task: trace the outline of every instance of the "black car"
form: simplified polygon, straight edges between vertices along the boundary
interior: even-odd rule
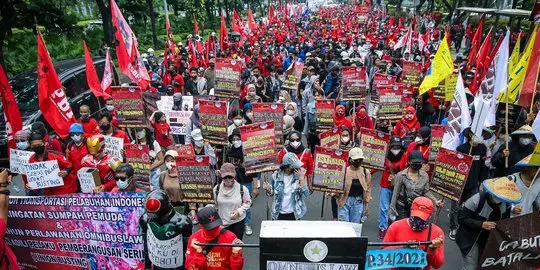
[[[89,106],[93,116],[98,115],[100,106],[104,109],[104,102],[102,98],[100,104],[89,88],[87,83],[85,62],[84,58],[75,59],[60,61],[54,64],[58,76],[64,88],[74,114],[78,119],[79,115],[79,107],[84,104]],[[52,130],[44,119],[39,107],[38,101],[37,70],[19,73],[11,79],[10,83],[19,107],[23,121],[23,129],[29,130],[32,123],[39,121],[43,121],[49,130]],[[7,150],[7,141],[4,117],[0,117],[0,167],[7,167],[9,163]],[[105,66],[105,57],[97,57],[93,59],[99,79],[101,80]],[[113,66],[113,72],[114,76],[113,85],[117,85],[118,79],[118,74]]]

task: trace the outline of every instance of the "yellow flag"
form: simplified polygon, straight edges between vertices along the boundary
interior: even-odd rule
[[[419,88],[419,94],[423,94],[432,88],[438,87],[439,83],[453,73],[454,66],[447,39],[448,37],[446,34],[441,42],[432,62],[430,67],[427,72],[426,75]]]
[[[520,49],[521,35],[519,35],[513,50],[511,55],[510,56],[508,64],[508,68],[509,76],[513,70],[514,71],[518,63],[520,54]]]
[[[529,38],[527,45],[524,52],[515,68],[511,72],[509,77],[508,86],[506,90],[500,92],[498,99],[499,102],[506,102],[507,98],[509,103],[516,103],[518,99],[518,95],[523,85],[523,83],[528,66],[537,32],[538,32],[538,23],[534,29],[533,34]],[[505,96],[508,95],[508,98]]]

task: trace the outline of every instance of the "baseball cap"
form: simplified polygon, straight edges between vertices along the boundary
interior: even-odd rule
[[[203,137],[200,129],[196,129],[191,132],[192,139],[195,141],[198,141],[203,140]]]
[[[172,158],[177,158],[179,155],[177,151],[175,150],[169,150],[165,153],[164,157],[169,156],[174,157]]]
[[[296,169],[300,168],[303,164],[298,158],[296,154],[289,152],[285,154],[282,161],[282,165],[288,165],[295,169]]]
[[[230,163],[223,163],[219,171],[221,175],[222,178],[229,176],[235,177],[236,175],[236,170],[234,165]]]
[[[417,150],[415,150],[411,152],[408,157],[409,161],[409,162],[414,163],[419,163],[423,162],[423,157],[421,153]]]
[[[69,131],[71,133],[84,133],[82,125],[78,123],[75,123],[71,125]]]
[[[411,216],[417,217],[425,221],[427,221],[431,215],[433,211],[433,203],[430,199],[426,197],[420,196],[413,200],[411,207]]]
[[[349,152],[349,158],[353,160],[361,159],[365,159],[365,155],[364,157],[362,149],[358,147],[353,147]]]
[[[220,218],[216,208],[214,207],[205,207],[198,210],[197,215],[197,219],[199,223],[203,228],[207,230],[211,230],[223,224],[221,218]]]
[[[429,137],[430,137],[431,133],[431,128],[427,126],[426,126],[419,128],[419,133],[422,138],[425,139]]]

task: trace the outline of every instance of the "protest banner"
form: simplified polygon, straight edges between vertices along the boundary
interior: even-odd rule
[[[284,104],[278,103],[253,103],[253,111],[254,123],[257,123],[269,121],[273,121],[274,125],[275,132],[276,138],[276,142],[278,146],[283,145],[284,136],[283,135],[283,120]]]
[[[508,126],[510,130],[513,130],[516,123],[522,107],[518,105],[514,104],[508,103]],[[500,102],[497,107],[495,119],[496,121],[496,125],[502,127],[506,126],[507,122],[506,121],[506,103],[502,102]]]
[[[238,98],[240,90],[240,82],[242,65],[240,61],[233,59],[215,58],[215,82],[214,95],[227,98]]]
[[[177,135],[186,135],[187,133],[187,123],[193,112],[191,111],[174,111],[172,110],[168,112],[168,122],[170,126],[171,130],[171,133]]]
[[[111,88],[112,92],[112,96],[114,103],[116,115],[119,127],[132,128],[143,128],[147,127],[147,118],[145,115],[145,104],[142,99],[142,95],[140,87],[131,86],[127,87],[119,87],[113,86]]]
[[[122,162],[123,162],[123,154],[122,154],[124,147],[124,143],[123,138],[118,138],[110,136],[103,136],[104,138],[104,152],[117,158]]]
[[[433,98],[437,99],[438,100],[444,100],[445,98],[445,80],[442,80],[433,90]]]
[[[363,151],[365,158],[362,163],[362,166],[367,168],[379,170],[384,170],[384,166],[388,149],[390,138],[389,134],[370,129],[361,128],[360,142],[359,146]]]
[[[26,164],[28,164],[30,157],[35,153],[32,151],[27,151],[10,148],[9,162],[10,164],[10,172],[12,173],[21,174],[25,174],[24,169]]]
[[[412,104],[412,99],[410,95],[406,95],[403,93],[404,85],[396,84],[392,86],[381,86],[379,89],[379,102],[380,106],[377,119],[399,120],[403,117],[403,112],[406,108]]]
[[[403,61],[403,83],[408,83],[414,86],[418,86],[421,81],[420,80],[421,77],[423,73],[422,70],[422,64],[419,62],[407,61]]]
[[[442,142],[445,130],[445,126],[441,125],[437,125],[433,124],[435,125],[431,125],[431,137],[429,158],[428,159],[430,163],[434,162],[437,156],[442,145]]]
[[[147,244],[148,258],[152,263],[155,269],[179,269],[183,268],[184,264],[184,248],[183,237],[184,237],[181,233],[177,233],[177,235],[169,239],[160,239],[164,237],[157,237],[151,229],[147,229]]]
[[[406,268],[423,269],[427,264],[427,257],[426,252],[421,249],[403,248],[399,249],[382,249],[368,250],[366,256],[366,263],[364,269],[369,270],[385,269]]]
[[[159,111],[163,112],[165,114],[170,111],[172,110],[174,104],[173,97],[174,96],[161,96],[160,100],[156,102],[157,107]]]
[[[319,135],[320,141],[320,145],[321,147],[330,148],[335,148],[335,149],[339,148],[340,141],[341,137],[341,133],[339,127],[335,127],[323,132]]]
[[[93,193],[94,189],[98,186],[101,185],[101,180],[99,176],[99,172],[98,169],[90,167],[82,167],[77,173],[77,177],[80,184],[82,194],[83,193]]]
[[[267,121],[265,122],[246,125],[240,127],[240,133],[243,147],[244,161],[244,166],[246,170],[246,174],[252,174],[269,171],[274,171],[279,169],[277,158],[276,138],[273,121]]]
[[[315,100],[316,114],[316,132],[323,132],[334,127],[334,120],[333,115],[334,117],[335,100],[329,100],[324,99],[324,100]]]
[[[285,73],[286,76],[284,81],[281,87],[282,90],[286,90],[290,92],[288,93],[293,93],[297,91],[299,82],[300,82],[301,77],[304,66],[304,63],[300,62],[296,61],[298,62],[293,63]]]
[[[364,99],[367,95],[367,74],[365,68],[355,67],[343,67],[342,72],[342,90],[343,100],[360,100]]]
[[[31,189],[39,189],[59,186],[63,186],[64,182],[62,178],[58,175],[60,171],[57,160],[52,160],[50,161],[36,162],[34,163],[26,164],[24,169],[26,173],[28,185]]]
[[[209,156],[197,156],[192,158],[182,157],[179,156],[176,160],[177,163],[178,179],[180,186],[180,196],[182,202],[197,203],[214,203],[212,175],[210,169]]]
[[[126,163],[132,165],[134,170],[133,180],[136,186],[137,187],[147,191],[151,190],[150,189],[150,169],[151,165],[150,160],[149,149],[148,145],[130,144],[126,144],[125,149]]]
[[[188,158],[194,158],[195,156],[195,154],[194,149],[192,144],[177,144],[174,146],[174,150],[178,152],[179,157],[183,158],[187,157]]]
[[[212,144],[221,145],[228,145],[228,137],[227,128],[228,124],[227,111],[227,103],[220,101],[199,100],[200,107],[199,112],[199,116],[201,124],[201,131],[203,136],[206,141]]]
[[[382,73],[375,73],[375,75],[373,79],[373,87],[375,90],[378,89],[383,86],[389,85],[393,85],[396,83],[397,77],[398,76],[393,76]]]
[[[316,146],[315,153],[315,159],[313,183],[312,188],[317,191],[336,193],[344,193],[344,186],[345,170],[347,165],[348,153],[347,151],[343,151],[339,149],[327,148]]]
[[[540,265],[540,247],[539,243],[540,235],[540,226],[537,225],[540,218],[540,211],[534,211],[532,213],[498,221],[496,227],[490,231],[486,246],[482,254],[478,269],[487,270],[510,270],[537,269]]]
[[[450,199],[450,200],[459,201],[472,164],[472,156],[443,148],[439,148],[439,153],[436,158],[432,177],[430,185],[430,190]]]
[[[113,265],[116,270],[144,269],[144,242],[139,230],[138,221],[143,212],[144,193],[99,193],[95,194],[71,194],[62,196],[44,197],[9,197],[9,222],[4,241],[11,247],[17,258],[19,265],[29,269],[60,269],[64,270],[95,269],[110,269]]]
[[[458,74],[451,74],[444,80],[445,86],[445,93],[444,100],[447,101],[452,101],[454,97],[454,94],[457,83],[458,78]]]

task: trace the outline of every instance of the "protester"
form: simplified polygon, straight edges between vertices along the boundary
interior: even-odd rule
[[[137,188],[133,179],[134,171],[134,167],[129,164],[124,163],[118,166],[115,171],[115,176],[116,186],[110,192],[144,192],[144,190]]]
[[[285,143],[291,133],[294,129],[295,122],[294,118],[288,115],[284,115],[283,118],[283,133]]]
[[[0,269],[21,270],[20,266],[18,265],[18,261],[14,253],[11,249],[10,246],[5,243],[4,237],[6,233],[7,228],[9,201],[10,190],[8,189],[9,183],[8,169],[3,169],[0,173],[0,240],[0,244],[3,248],[0,251],[0,256],[3,258],[0,262]]]
[[[284,156],[288,153],[294,153],[302,163],[302,168],[305,169],[305,177],[309,178],[313,175],[314,167],[314,162],[313,157],[311,151],[304,146],[302,142],[302,137],[300,132],[296,131],[292,131],[289,135],[287,139],[288,144],[278,153],[278,163],[282,163]],[[310,180],[307,181],[310,183]]]
[[[366,106],[364,104],[360,104],[356,109],[356,112],[354,116],[354,127],[356,131],[357,138],[359,139],[361,128],[372,129],[374,129],[374,125],[372,120],[369,116],[367,112]]]
[[[86,139],[86,146],[89,153],[81,160],[81,166],[84,167],[97,168],[99,176],[101,180],[101,185],[97,186],[94,190],[95,193],[112,190],[116,185],[114,177],[114,171],[121,163],[119,159],[104,152],[104,147],[105,145],[103,135],[95,135],[91,137]]]
[[[48,133],[44,123],[42,122],[36,122],[32,124],[31,129],[31,133],[36,133],[40,135],[43,139],[46,150],[50,150],[55,151],[58,153],[63,153],[63,151],[62,146],[60,142],[57,138],[50,135]]]
[[[508,148],[502,147],[494,154],[491,160],[492,164],[495,168],[495,177],[499,177],[504,176],[518,172],[518,170],[515,166],[515,164],[527,156],[533,153],[534,148],[532,145],[534,141],[534,137],[531,126],[525,125],[510,134],[511,139],[508,144]],[[508,162],[505,162],[507,158]]]
[[[82,125],[84,132],[84,137],[88,138],[89,137],[93,135],[96,135],[100,133],[100,130],[97,121],[93,118],[91,118],[91,113],[90,109],[88,105],[82,105],[79,109],[80,119],[79,121]]]
[[[242,115],[240,111],[239,111],[236,110],[231,113],[232,122],[234,122],[230,125],[229,125],[227,129],[228,135],[230,137],[233,132],[233,131],[243,125],[244,121],[243,115]]]
[[[123,143],[126,144],[132,143],[131,142],[126,132],[115,127],[111,124],[112,120],[112,115],[109,113],[103,113],[98,117],[99,125],[103,135],[110,136],[117,138],[123,139]]]
[[[213,148],[209,143],[205,141],[202,135],[202,131],[200,129],[196,129],[191,132],[191,136],[193,141],[193,145],[194,151],[196,156],[203,156],[205,155],[209,157],[211,166],[215,166],[217,162],[217,157]]]
[[[353,129],[352,124],[350,120],[346,118],[346,110],[345,106],[341,105],[339,105],[335,107],[333,119],[334,121],[334,126],[340,128],[344,126],[345,127],[350,130],[352,130]]]
[[[30,136],[30,133],[26,130],[20,130],[15,133],[15,140],[16,146],[18,150],[28,150],[30,146],[28,140]]]
[[[117,128],[119,127],[118,122],[116,115],[116,109],[114,103],[114,99],[111,97],[105,99],[105,111],[102,110],[100,113],[102,114],[106,112],[110,113],[112,118],[111,124],[115,127]]]
[[[516,216],[525,215],[540,210],[540,180],[538,180],[540,177],[539,173],[540,169],[540,166],[531,162],[532,154],[531,154],[516,164],[516,166],[519,170],[519,172],[508,176],[509,179],[515,182],[523,198],[521,203],[513,205],[512,216]]]
[[[199,103],[195,104],[193,108],[193,112],[186,124],[186,131],[185,144],[190,144],[192,143],[192,139],[191,134],[193,130],[199,129],[201,128],[201,124],[199,116]]]
[[[155,111],[150,117],[150,122],[154,130],[155,140],[158,142],[162,149],[162,151],[166,151],[166,149],[172,145],[171,129],[167,121],[166,117],[164,113],[159,111]]]
[[[339,147],[339,149],[348,151],[355,146],[354,140],[352,139],[352,135],[350,130],[347,127],[343,126],[342,125],[341,129]]]
[[[420,124],[417,119],[416,114],[416,110],[411,106],[410,106],[406,108],[403,116],[402,119],[397,122],[395,128],[391,129],[392,135],[400,136],[402,138],[403,138],[410,133],[416,133],[420,128]]]
[[[429,159],[430,152],[431,132],[431,128],[427,126],[423,126],[418,130],[418,134],[413,142],[411,142],[407,148],[407,153],[410,153],[415,150],[420,152],[421,153],[425,164]],[[430,174],[429,171],[428,174]]]
[[[290,102],[285,105],[286,114],[294,119],[294,121],[293,130],[301,132],[303,129],[304,125],[301,117],[300,116],[300,112],[298,111],[298,107],[296,103],[294,102]]]
[[[83,137],[83,127],[80,123],[75,123],[70,126],[70,135],[71,141],[67,143],[66,148],[66,158],[72,165],[72,169],[71,173],[76,180],[77,178],[77,173],[82,167],[81,163],[83,158],[88,155],[88,151],[86,147],[86,137]]]
[[[164,153],[161,147],[157,141],[153,140],[152,136],[147,133],[146,129],[136,129],[135,134],[136,139],[139,145],[144,145],[148,146],[149,151],[150,171],[150,183],[153,189],[159,188],[159,182],[160,168],[164,163]]]

